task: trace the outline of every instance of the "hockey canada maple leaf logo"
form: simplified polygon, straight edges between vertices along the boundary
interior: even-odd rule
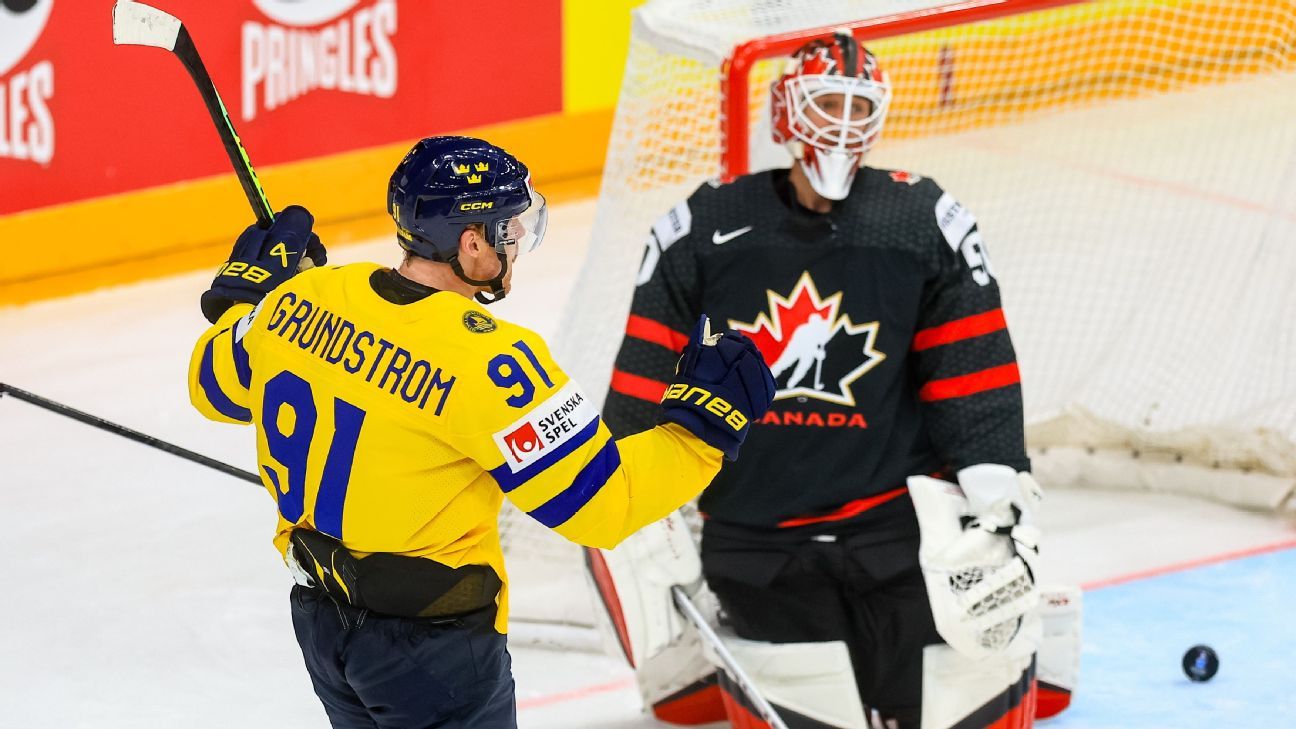
[[[899,183],[906,183],[912,186],[922,180],[922,177],[907,171],[898,170],[890,172],[890,176],[893,181]]]
[[[851,389],[852,383],[885,359],[886,354],[874,348],[879,326],[877,321],[854,324],[849,316],[839,314],[842,291],[822,298],[808,271],[803,273],[790,293],[786,297],[767,289],[768,311],[760,313],[751,324],[730,319],[729,326],[748,335],[760,350],[771,370],[779,387],[775,400],[796,397],[813,398],[851,407],[856,404]]]

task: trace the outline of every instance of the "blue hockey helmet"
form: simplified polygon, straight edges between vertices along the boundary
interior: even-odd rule
[[[478,281],[466,278],[457,264],[460,235],[468,224],[482,224],[487,242],[494,247],[502,262],[507,266],[506,255],[513,245],[518,255],[534,250],[541,242],[548,222],[545,199],[534,190],[527,167],[506,151],[480,139],[460,136],[439,136],[422,139],[406,154],[391,176],[388,194],[388,210],[397,224],[398,240],[402,247],[418,256],[451,264],[461,278],[477,285],[486,285],[503,277],[504,271],[490,281]]]

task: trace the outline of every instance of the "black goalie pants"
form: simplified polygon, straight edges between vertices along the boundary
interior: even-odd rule
[[[862,703],[885,717],[896,719],[901,728],[920,726],[923,646],[939,642],[918,561],[917,527],[904,521],[898,526],[877,526],[849,534],[787,534],[751,531],[708,522],[703,529],[702,556],[705,579],[718,598],[729,625],[740,638],[774,643],[844,641],[849,650]]]

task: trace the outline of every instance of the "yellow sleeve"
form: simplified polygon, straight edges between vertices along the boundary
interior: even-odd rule
[[[588,396],[554,363],[540,338],[523,330],[523,335],[493,356],[485,357],[484,378],[465,379],[468,407],[454,413],[454,446],[488,471],[507,498],[518,508],[567,539],[586,546],[610,548],[644,526],[662,518],[698,495],[720,470],[723,454],[675,424],[664,425],[615,441]]]
[[[620,463],[600,489],[564,522],[551,528],[567,539],[586,546],[610,549],[641,528],[661,519],[698,496],[720,470],[723,457],[720,451],[710,446],[679,425],[664,424],[613,442],[605,426],[600,427],[617,453]]]
[[[230,423],[247,424],[252,422],[249,391],[251,372],[246,344],[243,340],[255,311],[250,304],[240,304],[232,307],[213,325],[200,336],[191,356],[188,381],[191,402],[198,411],[211,420]]]

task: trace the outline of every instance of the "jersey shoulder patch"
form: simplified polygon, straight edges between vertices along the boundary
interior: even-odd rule
[[[692,212],[687,200],[676,205],[653,224],[652,231],[659,245],[664,250],[691,232],[692,226]]]
[[[505,464],[513,475],[523,474],[535,466],[543,470],[545,464],[536,464],[543,459],[553,462],[562,458],[572,449],[590,440],[596,431],[600,412],[576,382],[569,381],[503,428],[493,433],[492,438]]]
[[[975,216],[948,192],[943,192],[935,203],[934,212],[937,225],[948,245],[957,253],[964,239],[976,224]]]

